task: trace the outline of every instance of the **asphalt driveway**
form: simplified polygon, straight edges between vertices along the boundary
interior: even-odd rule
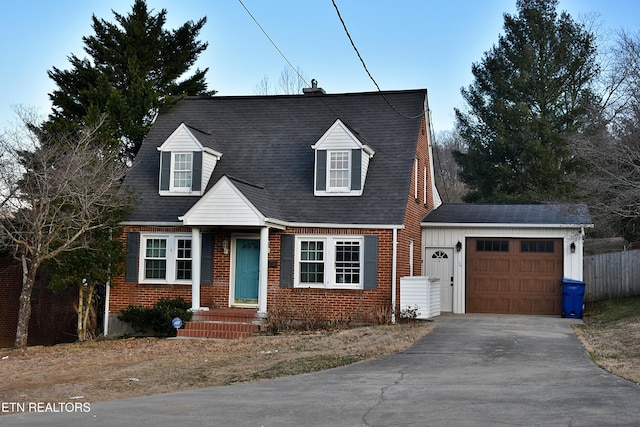
[[[27,413],[0,417],[0,425],[100,426],[326,426],[587,426],[640,425],[640,386],[607,373],[594,365],[570,326],[580,321],[543,316],[484,315],[445,315],[435,318],[436,329],[407,351],[384,358],[326,371],[267,381],[91,404],[90,413]]]

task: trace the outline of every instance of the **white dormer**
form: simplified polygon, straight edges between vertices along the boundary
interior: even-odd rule
[[[311,146],[315,153],[314,190],[314,196],[361,196],[366,179],[369,163],[375,152],[371,147],[362,143],[354,134],[341,120],[337,119],[335,123],[326,131],[316,144]]]
[[[195,196],[202,196],[217,162],[223,154],[203,145],[201,141],[212,136],[199,131],[181,123],[176,129],[158,149],[160,157],[159,194],[165,196],[177,195],[182,196],[186,195]]]

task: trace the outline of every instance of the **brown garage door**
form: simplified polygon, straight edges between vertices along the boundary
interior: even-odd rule
[[[516,239],[494,238],[468,238],[466,248],[466,312],[471,313],[547,314],[561,315],[561,282],[563,270],[562,239]]]

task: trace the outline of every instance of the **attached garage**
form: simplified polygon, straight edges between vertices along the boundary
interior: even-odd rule
[[[561,281],[563,277],[582,281],[582,252],[585,228],[593,226],[585,204],[497,205],[444,204],[427,215],[422,221],[424,258],[423,275],[446,275],[441,280],[441,311],[459,313],[491,313],[561,315]],[[444,260],[442,253],[449,254]]]

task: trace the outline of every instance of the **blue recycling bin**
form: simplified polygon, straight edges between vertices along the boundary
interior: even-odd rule
[[[562,317],[567,318],[582,318],[584,305],[585,282],[583,281],[564,278],[562,280]]]

